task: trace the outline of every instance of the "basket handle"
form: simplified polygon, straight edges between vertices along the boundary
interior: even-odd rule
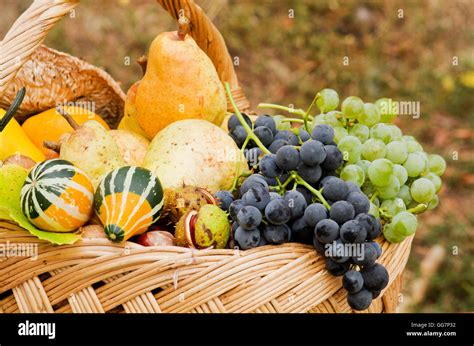
[[[16,21],[0,43],[0,94],[5,91],[9,83],[33,53],[42,43],[47,34],[60,19],[65,16],[78,5],[80,0],[35,0],[32,4]],[[182,14],[189,18],[191,23],[190,34],[201,48],[209,57],[215,66],[221,81],[230,83],[233,96],[241,110],[249,110],[249,104],[239,85],[233,64],[222,36],[201,8],[191,0],[158,0],[158,3],[176,19]],[[228,102],[228,110],[232,109]]]
[[[0,94],[4,92],[8,84],[16,75],[23,65],[30,57],[36,49],[40,46],[47,34],[58,21],[78,5],[79,0],[61,0],[57,1],[53,0],[35,0],[29,8],[18,18],[0,43]]]

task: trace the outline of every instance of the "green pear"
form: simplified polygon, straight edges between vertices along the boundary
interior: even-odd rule
[[[151,142],[142,165],[158,176],[165,189],[175,189],[190,185],[205,189],[211,193],[231,188],[234,178],[238,177],[249,169],[246,159],[232,138],[221,128],[207,121],[198,119],[188,119],[175,122],[169,125],[158,134]]]
[[[92,181],[96,189],[101,180],[106,174],[115,169],[125,166],[126,163],[121,155],[120,150],[114,139],[103,126],[97,122],[92,120],[86,122],[76,130],[61,143],[60,154],[60,158],[71,162],[86,173]]]

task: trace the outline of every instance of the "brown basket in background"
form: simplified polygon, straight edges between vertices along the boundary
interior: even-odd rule
[[[64,312],[83,313],[124,312],[128,313],[147,312],[259,312],[263,313],[286,312],[353,312],[346,302],[347,292],[342,288],[341,277],[333,277],[325,269],[324,258],[317,254],[312,246],[290,243],[277,246],[265,246],[246,251],[234,250],[196,250],[179,247],[144,247],[134,243],[116,244],[101,238],[85,238],[73,245],[56,246],[38,239],[25,230],[9,222],[0,221],[0,244],[38,244],[38,258],[12,257],[0,261],[0,312]],[[54,107],[58,101],[93,101],[96,105],[96,111],[114,127],[123,113],[124,94],[119,85],[104,71],[67,54],[40,45],[54,24],[73,9],[80,1],[37,0],[16,22],[0,44],[0,107],[10,104],[14,96],[21,86],[26,85],[28,92],[19,114],[19,121],[30,115]],[[229,82],[240,110],[249,110],[249,104],[239,86],[233,65],[222,36],[200,8],[191,0],[157,0],[177,20],[181,9],[191,23],[190,33],[204,52],[211,58],[222,82]],[[379,297],[373,301],[367,312],[396,312],[401,288],[401,278],[409,255],[413,236],[398,244],[390,244],[380,237],[383,254],[379,260],[389,272],[390,282]]]

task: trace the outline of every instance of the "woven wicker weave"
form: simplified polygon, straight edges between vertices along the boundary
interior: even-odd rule
[[[101,238],[86,238],[74,245],[54,246],[38,239],[25,230],[8,222],[0,222],[0,244],[4,247],[31,245],[37,247],[39,257],[34,260],[28,257],[9,257],[0,262],[0,312],[64,312],[83,313],[124,312],[128,313],[191,312],[198,313],[221,312],[255,312],[264,313],[287,312],[353,312],[346,302],[346,292],[342,287],[340,277],[333,277],[324,268],[324,259],[310,246],[293,243],[276,246],[266,246],[247,251],[231,250],[195,250],[177,247],[143,247],[134,243],[116,244]],[[18,83],[15,76],[21,66],[31,58],[49,30],[60,18],[77,5],[79,1],[36,0],[30,8],[21,16],[1,43],[0,69],[0,94],[9,88],[9,82]],[[232,63],[222,36],[199,7],[190,0],[159,0],[158,2],[176,19],[181,8],[191,21],[191,35],[212,60],[222,81],[229,82],[241,109],[248,109],[249,105],[239,86]],[[398,304],[401,287],[401,277],[408,258],[413,237],[399,244],[390,244],[379,238],[383,251],[380,261],[391,275],[389,284],[366,312],[395,312]],[[17,56],[16,64],[11,62]],[[113,93],[105,93],[113,98]]]

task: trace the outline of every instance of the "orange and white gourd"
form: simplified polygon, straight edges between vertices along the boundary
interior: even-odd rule
[[[108,173],[100,183],[95,195],[95,211],[104,226],[105,233],[112,241],[124,241],[135,235],[143,233],[160,217],[163,206],[163,192],[161,184],[158,178],[150,171],[141,167],[129,166],[125,166],[114,170]]]
[[[30,222],[42,230],[56,232],[68,232],[73,231],[83,225],[90,219],[93,209],[93,203],[94,191],[92,183],[85,173],[68,161],[60,159],[54,159],[45,161],[36,165],[30,172],[21,191],[21,204],[23,212]]]

